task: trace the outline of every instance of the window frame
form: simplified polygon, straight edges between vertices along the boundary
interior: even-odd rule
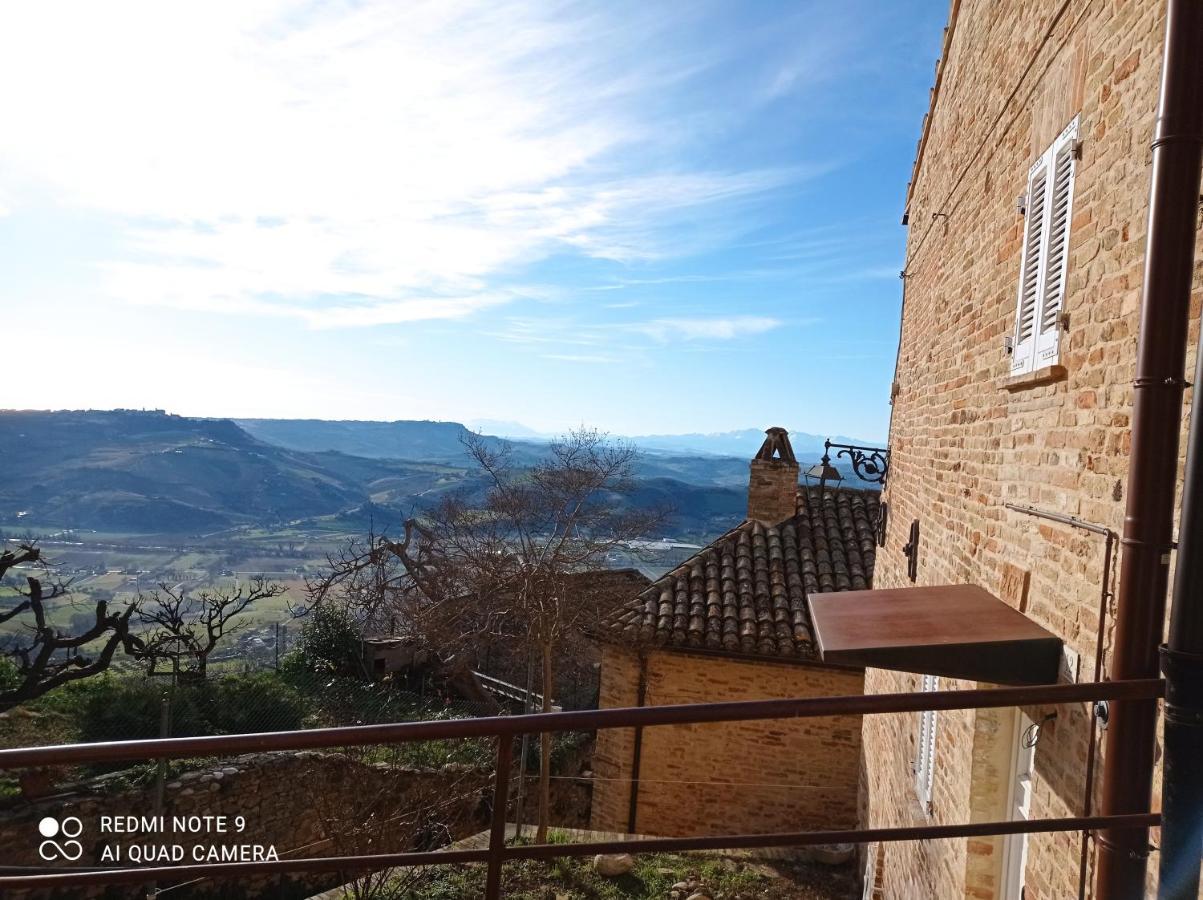
[[[1010,780],[1008,791],[1008,818],[1014,820],[1028,820],[1031,816],[1031,807],[1034,794],[1036,740],[1028,738],[1035,724],[1025,711],[1016,708],[1014,714],[1011,743]],[[1019,833],[1006,836],[1004,840],[1002,859],[1002,873],[1000,897],[1004,900],[1022,900],[1026,878],[1026,866],[1029,846],[1027,834]]]

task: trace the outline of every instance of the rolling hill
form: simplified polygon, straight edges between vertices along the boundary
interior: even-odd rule
[[[119,411],[0,412],[0,520],[11,522],[19,518],[62,526],[145,532],[193,533],[247,523],[268,524],[330,514],[363,503],[375,493],[389,499],[394,494],[428,491],[437,479],[415,468],[331,454],[299,453],[259,441],[229,421],[193,419],[160,412]]]
[[[0,411],[0,523],[34,522],[42,526],[140,533],[201,534],[241,525],[270,526],[332,516],[347,518],[402,516],[450,490],[479,488],[459,439],[465,428],[457,423],[414,422],[360,423],[295,420],[247,420],[247,429],[229,420],[188,418],[155,411]],[[640,487],[630,502],[659,503],[669,498],[680,512],[676,528],[695,535],[722,530],[744,513],[746,462],[649,454],[640,464]],[[515,443],[516,462],[531,462],[545,452],[543,443]]]
[[[367,458],[418,461],[468,467],[471,462],[461,440],[469,432],[464,425],[454,422],[403,420],[387,422],[353,420],[237,419],[235,424],[261,440],[292,450],[310,452],[333,451]],[[698,485],[746,487],[748,461],[763,439],[763,432],[755,432],[761,437],[746,455],[727,456],[668,451],[642,443],[642,439],[631,439],[641,451],[635,470],[640,477],[671,479]],[[516,465],[531,465],[544,456],[546,438],[504,439],[485,434],[484,439],[494,447],[509,444]]]
[[[335,451],[354,456],[378,459],[399,459],[460,464],[466,464],[468,459],[461,440],[468,432],[465,426],[456,422],[404,420],[388,422],[353,420],[279,419],[238,419],[232,423],[259,440],[291,450],[312,452]]]

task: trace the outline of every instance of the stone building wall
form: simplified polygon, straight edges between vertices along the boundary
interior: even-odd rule
[[[981,584],[1064,638],[1080,681],[1106,676],[1093,671],[1104,542],[1097,536],[1007,510],[1004,503],[1027,504],[1122,529],[1139,303],[1164,10],[1161,0],[1065,3],[1057,0],[961,0],[928,138],[910,202],[903,321],[890,436],[889,531],[875,570],[875,588],[910,586],[902,549],[912,519],[921,523],[917,584]],[[1012,384],[1003,339],[1013,331],[1024,219],[1015,209],[1031,164],[1075,114],[1080,114],[1081,157],[1077,169],[1060,361],[1067,373],[1048,383]],[[981,743],[988,721],[982,713],[939,712],[931,811],[918,808],[912,775],[918,716],[869,716],[865,729],[869,824],[876,826],[966,822],[990,808],[998,766]],[[882,845],[883,897],[998,898],[1000,841],[947,841]],[[1055,711],[1037,746],[1032,817],[1066,816],[1082,812],[1088,723],[1086,704],[1025,710],[1036,721]],[[1079,835],[1067,833],[1029,838],[1026,893],[1028,899],[1077,896]],[[919,689],[919,677],[870,669],[865,678],[868,693]],[[1197,324],[1200,302],[1197,278],[1191,313]],[[941,688],[968,688],[974,685],[941,679]],[[1102,636],[1109,649],[1112,621],[1109,616]]]
[[[854,827],[857,821],[861,747],[860,716],[651,727],[643,730],[636,831],[644,835],[699,835]],[[648,657],[646,706],[795,697],[862,694],[863,678],[861,672],[795,664],[725,658],[677,651],[652,651]],[[608,729],[598,733],[591,826],[596,830],[627,832],[634,740],[633,729]],[[639,656],[634,652],[607,644],[602,651],[601,708],[638,706]]]
[[[415,769],[367,763],[340,754],[311,752],[251,754],[188,772],[168,782],[162,813],[170,824],[173,816],[225,816],[230,829],[238,816],[245,817],[245,830],[222,833],[177,832],[168,824],[166,832],[117,833],[102,829],[101,816],[154,816],[153,789],[113,791],[111,778],[66,797],[51,798],[0,813],[0,841],[6,866],[47,866],[39,855],[39,822],[48,815],[58,820],[76,816],[84,826],[79,839],[84,856],[71,864],[117,866],[128,860],[130,845],[180,845],[185,855],[179,864],[194,864],[193,847],[253,844],[273,846],[279,858],[397,852],[419,845],[439,846],[449,837],[459,839],[487,827],[492,773],[452,766],[436,769]],[[348,880],[335,874],[225,880],[207,879],[169,891],[172,898],[245,897],[300,898]],[[146,896],[143,888],[130,885],[5,893],[16,900],[70,900]],[[398,823],[385,828],[362,828],[361,823],[369,814]],[[120,862],[105,861],[100,854],[104,846],[121,848]],[[410,825],[415,811],[421,811],[420,826]]]

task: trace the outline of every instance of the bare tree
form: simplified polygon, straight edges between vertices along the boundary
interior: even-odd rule
[[[397,543],[376,531],[373,524],[366,536],[353,538],[335,552],[327,554],[325,571],[306,577],[308,606],[293,609],[294,615],[304,615],[314,606],[335,602],[358,627],[363,636],[376,633],[393,635],[404,634],[413,630],[400,615],[401,610],[411,606],[404,594],[417,590],[414,579],[402,562],[405,553],[391,552],[387,549]],[[403,546],[409,548],[416,524],[407,522]],[[431,587],[430,581],[422,579]]]
[[[157,590],[139,597],[139,620],[147,628],[140,656],[150,662],[152,675],[158,662],[166,660],[177,666],[186,677],[203,680],[206,676],[209,656],[221,641],[245,627],[246,621],[239,618],[254,602],[280,595],[286,589],[282,586],[258,576],[245,585],[240,584],[233,589],[205,589],[191,596],[182,586],[172,587],[162,582]]]
[[[635,448],[591,429],[580,429],[549,445],[546,457],[529,469],[515,466],[510,448],[470,434],[464,442],[484,481],[483,497],[463,492],[450,495],[420,520],[407,521],[400,541],[380,537],[351,549],[310,596],[320,603],[323,589],[356,578],[366,584],[369,570],[390,567],[391,575],[376,583],[377,614],[386,608],[401,624],[456,659],[467,659],[491,642],[524,646],[539,664],[543,711],[552,709],[557,657],[565,638],[598,622],[621,598],[609,583],[586,576],[589,571],[605,567],[609,554],[655,532],[667,518],[668,509],[641,507],[633,503]],[[538,841],[545,841],[549,822],[551,734],[541,735]]]
[[[0,612],[0,624],[22,617],[29,619],[4,654],[16,665],[17,674],[15,687],[0,691],[0,712],[36,698],[61,685],[97,674],[108,668],[118,647],[133,655],[141,650],[141,641],[131,633],[130,620],[138,605],[133,602],[117,612],[110,612],[107,599],[96,601],[91,622],[82,624],[77,634],[64,634],[48,622],[46,603],[66,597],[70,592],[70,584],[50,573],[41,556],[40,549],[28,542],[13,550],[0,551],[0,579],[19,566],[29,567],[38,574],[24,574],[25,588],[16,587],[21,599],[13,607]]]
[[[596,430],[580,429],[551,444],[548,458],[527,472],[515,471],[507,446],[497,451],[476,435],[469,440],[467,447],[490,484],[482,516],[448,503],[443,520],[444,541],[468,568],[482,572],[485,590],[480,595],[487,605],[499,604],[527,627],[528,641],[541,663],[543,711],[550,711],[553,702],[556,650],[567,635],[598,623],[618,599],[579,574],[605,565],[611,552],[655,531],[667,517],[667,509],[641,509],[626,502],[635,487],[633,473],[636,451],[630,443],[612,441]],[[549,823],[551,734],[540,735],[540,771],[537,842],[545,842]]]

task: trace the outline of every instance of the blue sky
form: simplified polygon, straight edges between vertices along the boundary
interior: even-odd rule
[[[507,419],[549,432],[584,423],[624,434],[713,431],[778,424],[809,431],[883,438],[897,331],[904,232],[898,221],[948,5],[944,2],[431,2],[60,3],[42,0],[0,10],[0,304],[8,329],[2,407],[158,407],[193,415],[353,418]]]

